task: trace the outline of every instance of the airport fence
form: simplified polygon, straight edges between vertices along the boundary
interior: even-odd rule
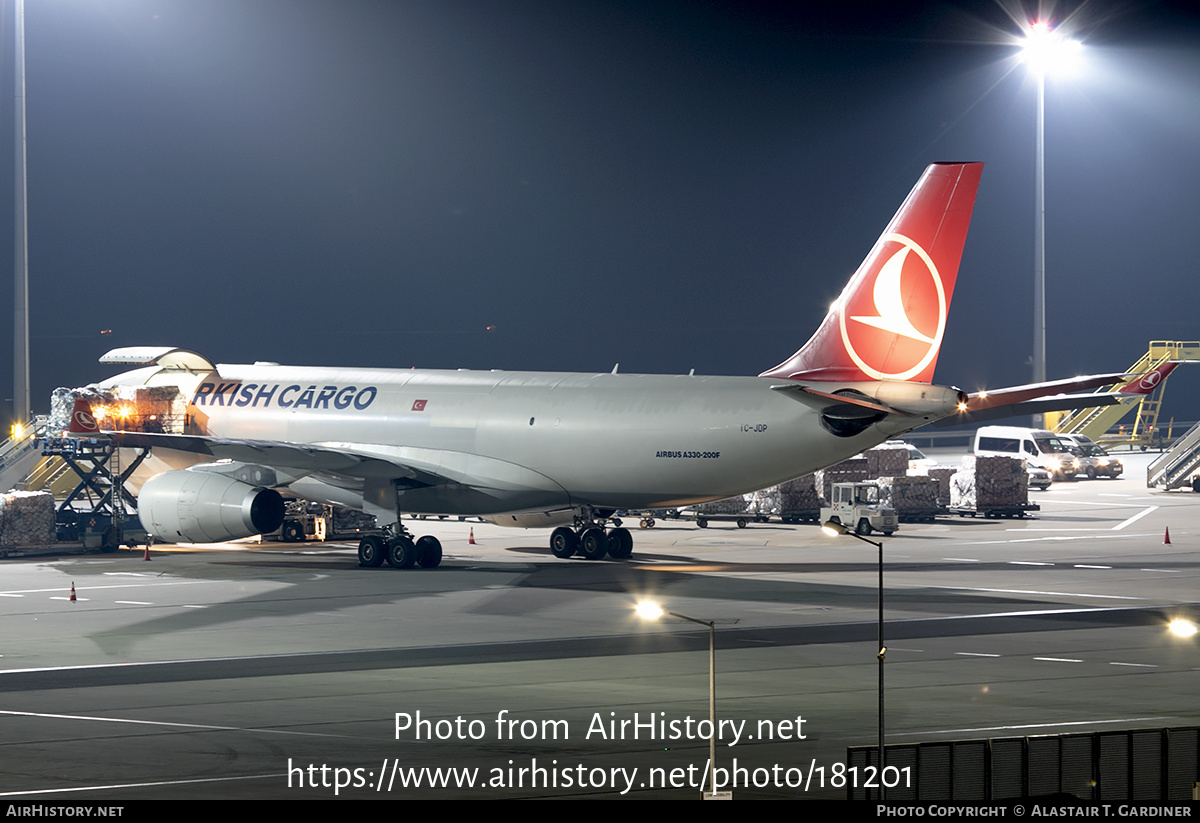
[[[1200,726],[1155,729],[1109,730],[1101,732],[887,745],[884,774],[878,772],[878,747],[870,746],[847,748],[847,798],[853,800],[880,800],[880,782],[885,786],[887,803],[918,803],[982,802],[1037,798],[1081,800],[1099,802],[1185,802],[1192,799],[1193,784],[1200,779]]]

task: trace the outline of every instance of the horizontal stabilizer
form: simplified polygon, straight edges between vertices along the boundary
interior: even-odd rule
[[[1010,405],[1065,392],[1076,392],[1121,382],[1127,376],[1121,373],[1072,378],[975,393],[968,396],[964,412],[975,412],[994,407]],[[1089,405],[1103,405],[1103,403],[1093,403]]]
[[[1084,394],[1069,394],[1065,393],[1093,389],[1123,381],[1128,376],[1122,373],[1078,377],[980,392],[969,395],[964,403],[960,404],[958,413],[937,421],[934,425],[940,427],[953,426],[1018,415],[1103,406],[1119,402],[1119,398],[1112,393]]]
[[[1015,416],[1107,406],[1120,403],[1119,397],[1111,393],[1058,395],[1048,398],[1031,400],[1009,405],[989,407],[972,412],[968,411],[935,422],[933,426],[942,427],[984,422],[992,420]]]

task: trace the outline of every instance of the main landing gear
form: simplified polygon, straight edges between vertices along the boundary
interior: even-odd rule
[[[589,560],[600,560],[607,556],[616,559],[628,559],[633,553],[633,537],[628,529],[621,527],[620,520],[612,520],[616,527],[606,531],[604,527],[606,519],[593,517],[589,519],[576,516],[574,527],[558,527],[551,533],[550,544],[551,552],[557,558],[566,559],[578,554]]]
[[[379,567],[385,561],[394,568],[408,569],[417,566],[423,568],[436,568],[442,561],[442,547],[436,537],[426,535],[414,540],[406,528],[399,526],[386,528],[383,535],[369,535],[362,538],[358,550],[359,564],[363,567]]]

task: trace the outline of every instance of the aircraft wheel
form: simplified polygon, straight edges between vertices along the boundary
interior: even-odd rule
[[[588,528],[581,537],[579,549],[581,554],[588,560],[602,560],[608,551],[608,537],[601,528]]]
[[[869,521],[865,518],[861,518],[858,523],[855,530],[856,534],[865,536],[871,534],[872,529]]]
[[[385,553],[382,539],[374,535],[368,535],[360,541],[358,552],[360,567],[379,567],[384,561]]]
[[[298,521],[290,520],[284,523],[281,532],[281,537],[283,542],[299,542],[303,540],[304,536],[304,530],[302,525]]]
[[[1200,493],[1200,476],[1193,478],[1192,483],[1192,489],[1194,493]]]
[[[890,537],[893,533],[894,535],[894,530],[892,531],[883,531],[882,534],[887,537]]]
[[[551,553],[557,558],[564,559],[572,557],[578,549],[579,539],[574,531],[566,527],[558,527],[552,533],[550,540]]]
[[[615,559],[627,559],[632,555],[633,547],[633,539],[631,534],[626,528],[616,528],[609,532],[608,537],[608,555]]]
[[[443,556],[442,547],[439,540],[432,536],[423,536],[417,540],[415,545],[416,553],[416,563],[422,568],[435,568],[439,566]]]
[[[417,559],[417,553],[415,545],[411,539],[402,535],[390,540],[387,546],[386,557],[389,564],[395,568],[407,569],[412,567]]]
[[[120,542],[117,536],[117,533],[114,527],[108,527],[103,534],[100,549],[101,553],[112,553],[117,551],[120,546]]]

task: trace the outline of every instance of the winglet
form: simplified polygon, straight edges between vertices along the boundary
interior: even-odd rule
[[[809,341],[788,360],[759,376],[816,381],[914,380],[927,383],[932,380],[982,169],[982,163],[938,163],[928,167]]]

